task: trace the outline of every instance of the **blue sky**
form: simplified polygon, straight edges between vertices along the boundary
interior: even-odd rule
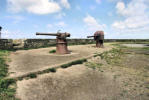
[[[99,30],[103,30],[105,33],[105,38],[110,39],[149,39],[149,0],[0,0],[0,24],[3,28],[2,33],[2,38],[11,38],[15,39],[26,38],[51,38],[53,37],[41,36],[36,36],[35,33],[38,32],[57,32],[57,30],[61,30],[61,32],[67,32],[71,33],[71,38],[86,38],[86,36],[94,34],[95,31]]]

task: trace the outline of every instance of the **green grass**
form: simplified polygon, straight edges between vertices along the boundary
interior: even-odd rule
[[[93,70],[97,69],[100,70],[100,69],[103,64],[99,63],[86,62],[86,64],[85,64],[88,68],[92,68]]]
[[[56,72],[56,68],[50,68],[49,71],[52,72]]]
[[[27,77],[32,78],[36,78],[38,76],[36,74],[32,73],[26,76]]]
[[[67,64],[65,64],[61,65],[61,68],[65,68],[69,67],[73,65],[82,64],[88,60],[86,59],[82,59],[74,61],[73,61]]]
[[[13,79],[6,79],[6,78],[8,74],[8,66],[6,65],[6,61],[9,59],[6,59],[9,54],[9,51],[4,50],[0,50],[0,100],[17,100],[14,95],[16,91],[15,86],[14,86],[16,83],[17,82]]]
[[[107,60],[105,61],[109,64],[114,64],[115,65],[120,63],[121,59],[122,55],[123,57],[123,53],[122,49],[118,48],[113,48],[112,50],[104,52],[101,54],[98,55],[102,58],[101,59]]]
[[[56,53],[56,50],[54,49],[52,50],[50,50],[49,53]]]

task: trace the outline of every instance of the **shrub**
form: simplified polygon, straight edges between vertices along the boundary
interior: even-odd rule
[[[55,48],[54,50],[49,51],[49,53],[55,53],[56,52]]]
[[[79,60],[73,61],[67,64],[65,64],[61,65],[61,68],[66,68],[73,65],[80,64],[84,64],[82,63],[87,61],[87,59],[81,59]]]
[[[56,68],[50,68],[49,71],[52,72],[56,72]]]
[[[27,77],[34,78],[38,77],[37,76],[36,74],[32,73],[28,75],[27,76]]]

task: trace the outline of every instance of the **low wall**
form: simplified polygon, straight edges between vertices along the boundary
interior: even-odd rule
[[[12,50],[21,49],[28,49],[39,48],[46,47],[55,46],[56,44],[56,39],[21,39],[15,40],[7,39],[9,40],[5,39],[1,39],[0,42],[0,49]],[[91,44],[96,42],[92,39],[68,39],[68,45],[72,45],[87,44]]]
[[[13,47],[13,40],[7,39],[0,39],[0,49],[12,49]]]
[[[9,50],[24,49],[28,49],[39,48],[46,47],[55,46],[56,44],[56,39],[19,39],[15,40],[9,39],[0,39],[0,49]],[[68,39],[68,45],[73,45],[88,44],[92,44],[96,42],[92,39]],[[142,39],[106,39],[103,41],[108,42],[149,42],[149,39],[144,39],[146,40]]]

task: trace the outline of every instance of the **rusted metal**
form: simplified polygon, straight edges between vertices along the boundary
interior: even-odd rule
[[[66,33],[59,33],[61,32],[53,33],[38,33],[37,31],[36,35],[45,35],[52,36],[56,36],[56,53],[59,54],[69,54],[70,53],[67,47],[67,39],[65,38],[70,37],[70,33],[64,32]]]
[[[103,46],[104,38],[104,31],[96,31],[94,34],[94,36],[87,36],[87,38],[91,38],[94,37],[94,39],[96,42],[96,47],[101,48],[105,47]]]
[[[0,25],[0,40],[1,38],[1,33],[2,27]]]

